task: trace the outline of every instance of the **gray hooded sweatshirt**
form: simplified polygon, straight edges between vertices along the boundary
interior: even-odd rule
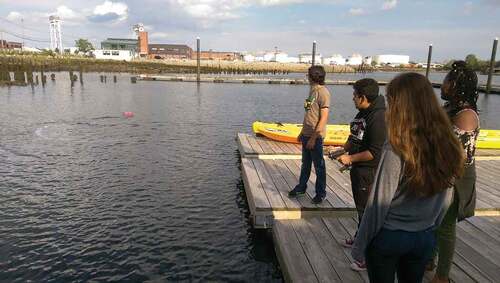
[[[402,158],[395,153],[390,145],[387,141],[384,145],[383,150],[374,181],[365,210],[351,253],[354,259],[360,261],[364,261],[366,249],[377,234],[383,228],[390,230],[401,230],[411,232],[422,231],[435,228],[440,224],[451,202],[453,191],[451,188],[429,197],[424,197],[418,196],[405,184],[403,176],[404,164]]]

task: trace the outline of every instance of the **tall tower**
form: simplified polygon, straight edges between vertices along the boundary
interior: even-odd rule
[[[63,52],[62,40],[61,31],[60,18],[57,16],[50,16],[49,19],[50,39],[50,48],[55,51],[57,49],[59,53]]]
[[[145,31],[144,26],[141,22],[133,26],[134,31],[138,37],[138,52],[140,57],[145,57],[147,56],[149,52],[148,45],[148,33]]]

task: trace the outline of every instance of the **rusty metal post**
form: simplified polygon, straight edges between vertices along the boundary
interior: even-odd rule
[[[312,66],[316,65],[315,64],[316,50],[316,41],[313,41],[312,56]]]
[[[495,38],[493,44],[492,52],[489,69],[487,83],[486,89],[486,93],[489,94],[491,90],[491,84],[493,73],[495,66],[495,59],[497,51],[498,42],[498,38]]]
[[[201,38],[197,37],[197,83],[200,83],[200,39]]]
[[[426,78],[429,78],[430,66],[431,66],[432,52],[432,48],[433,48],[432,44],[429,45],[428,54],[427,63],[426,74]]]

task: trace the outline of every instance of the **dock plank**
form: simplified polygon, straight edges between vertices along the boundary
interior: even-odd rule
[[[309,227],[305,221],[291,221],[292,226],[297,236],[300,245],[304,251],[309,263],[314,271],[319,282],[336,282],[341,281],[335,270],[331,265],[320,244],[309,228]]]
[[[276,162],[278,161],[272,160],[265,160],[264,163],[267,168],[272,179],[282,198],[285,203],[286,207],[292,210],[300,209],[301,206],[299,202],[296,198],[289,198],[288,193],[292,188],[287,184],[284,178],[280,173],[276,167]]]
[[[252,161],[255,167],[256,172],[259,178],[265,193],[273,210],[278,210],[285,209],[286,206],[282,198],[271,177],[263,163],[262,160],[257,159],[253,159]]]
[[[238,133],[237,138],[240,150],[240,155],[243,157],[248,154],[252,154],[253,152],[253,150],[248,141],[248,135],[240,133]]]
[[[322,243],[322,248],[325,254],[328,258],[331,264],[340,278],[341,282],[364,282],[364,281],[360,273],[354,271],[349,267],[350,263],[349,259],[344,253],[343,248],[333,237],[322,222],[320,218],[310,218],[304,220],[312,231],[312,233],[319,243]]]
[[[291,223],[276,221],[273,230],[273,237],[275,244],[276,253],[286,282],[319,282],[315,274],[302,248],[298,243],[298,239]]]
[[[242,158],[242,167],[244,171],[244,176],[247,180],[249,187],[251,195],[247,196],[249,198],[249,202],[252,201],[255,205],[256,209],[261,209],[270,210],[271,206],[264,191],[264,188],[261,183],[255,168],[251,160],[246,158]]]

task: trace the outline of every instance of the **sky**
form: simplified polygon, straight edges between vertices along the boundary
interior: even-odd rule
[[[464,58],[468,54],[475,54],[482,59],[489,59],[494,37],[500,37],[500,0],[477,0],[473,1],[449,0],[420,1],[416,0],[257,0],[143,0],[139,1],[117,0],[50,0],[0,0],[0,36],[11,41],[24,42],[28,47],[49,47],[48,15],[59,15],[62,20],[62,30],[63,46],[74,46],[74,41],[79,38],[89,39],[96,47],[100,47],[100,42],[108,37],[134,38],[132,26],[137,23],[143,23],[149,34],[150,43],[186,44],[195,48],[196,37],[200,36],[202,50],[260,52],[278,49],[292,56],[311,51],[313,41],[317,41],[318,52],[325,56],[340,54],[347,57],[354,53],[370,56],[380,54],[392,54],[409,55],[411,61],[425,61],[429,44],[433,44],[433,60],[440,62],[450,59]]]

